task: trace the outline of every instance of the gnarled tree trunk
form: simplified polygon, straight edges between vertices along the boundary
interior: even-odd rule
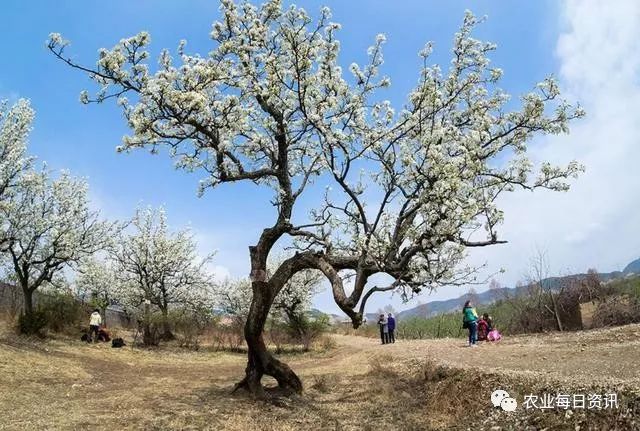
[[[257,397],[265,397],[265,392],[261,382],[262,376],[267,375],[273,377],[278,383],[279,388],[291,393],[302,393],[302,382],[289,366],[275,358],[267,349],[263,336],[265,323],[275,295],[268,283],[261,281],[252,281],[253,297],[248,317],[245,324],[244,333],[248,348],[248,360],[244,379],[235,386],[234,391],[240,388],[244,388]]]

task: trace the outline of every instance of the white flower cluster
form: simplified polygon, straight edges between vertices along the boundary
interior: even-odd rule
[[[172,231],[168,227],[164,209],[147,208],[138,210],[131,221],[129,231],[123,231],[112,248],[108,261],[114,268],[117,290],[113,296],[117,297],[122,304],[134,310],[147,300],[166,315],[171,307],[176,306],[200,307],[210,302],[211,298],[212,275],[206,268],[214,255],[198,258],[196,241],[188,230]]]
[[[41,171],[26,171],[16,185],[9,204],[4,206],[0,212],[0,219],[2,242],[2,250],[10,259],[17,281],[26,294],[30,294],[45,283],[50,283],[65,268],[78,263],[83,259],[102,249],[108,245],[115,225],[99,220],[99,214],[89,208],[87,183],[83,180],[74,178],[67,172],[62,172],[59,177],[52,179],[46,168]]]
[[[31,166],[32,158],[28,157],[26,153],[26,149],[28,136],[31,130],[31,125],[34,117],[34,113],[28,101],[22,99],[9,108],[8,101],[0,101],[0,206],[10,205],[8,201],[15,190],[15,185],[19,181],[21,174]]]
[[[509,110],[510,96],[498,88],[503,71],[490,66],[489,55],[497,46],[471,37],[474,27],[481,21],[467,11],[460,31],[454,36],[451,62],[446,70],[426,64],[433,47],[429,43],[420,53],[424,63],[403,108],[396,110],[378,95],[391,81],[380,74],[385,36],[379,34],[369,51],[367,65],[350,64],[350,77],[344,77],[338,59],[340,45],[336,35],[341,27],[330,21],[331,13],[325,7],[315,23],[305,11],[294,6],[284,9],[280,1],[271,0],[258,7],[246,2],[221,1],[221,19],[212,25],[213,49],[205,56],[186,54],[184,41],[178,49],[179,61],[163,50],[157,71],[151,73],[145,63],[148,35],[144,33],[122,41],[114,49],[101,51],[97,69],[89,74],[101,87],[95,100],[130,93],[135,99],[121,101],[132,132],[120,149],[144,147],[154,152],[164,145],[181,169],[206,171],[200,191],[224,182],[251,181],[274,188],[274,202],[281,220],[299,219],[292,213],[298,198],[316,180],[329,185],[324,200],[313,209],[310,222],[303,230],[286,223],[300,251],[317,251],[339,268],[357,272],[354,294],[341,305],[349,309],[361,299],[366,278],[380,271],[391,275],[401,288],[419,289],[473,278],[473,269],[462,266],[467,247],[496,244],[503,213],[496,205],[498,195],[518,188],[564,190],[582,168],[576,161],[560,168],[543,162],[535,179],[535,166],[527,157],[527,145],[535,134],[567,133],[569,121],[584,115],[582,109],[561,100],[557,83],[549,77],[522,98],[519,109]],[[64,60],[60,36],[51,37],[50,50]]]

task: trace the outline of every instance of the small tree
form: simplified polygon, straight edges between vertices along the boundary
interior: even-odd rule
[[[471,287],[467,292],[466,296],[467,300],[470,300],[473,306],[476,307],[479,305],[479,296],[475,288]]]
[[[91,306],[100,309],[103,317],[103,322],[107,325],[106,309],[117,301],[119,293],[123,290],[119,285],[120,282],[115,271],[112,261],[106,259],[100,260],[92,257],[82,262],[77,269],[77,277],[75,283],[79,294],[86,300],[88,300]]]
[[[263,397],[262,375],[272,375],[282,388],[301,392],[302,383],[291,369],[267,351],[262,332],[275,298],[295,273],[308,269],[320,270],[330,283],[335,302],[357,327],[361,324],[367,300],[376,292],[396,290],[413,293],[447,284],[464,284],[473,277],[474,269],[462,266],[466,248],[499,244],[497,229],[503,218],[498,197],[517,188],[568,190],[567,178],[575,176],[582,168],[575,162],[560,168],[544,162],[533,179],[534,164],[526,157],[527,144],[535,135],[568,132],[568,121],[582,115],[582,110],[558,100],[560,92],[554,79],[546,79],[509,111],[509,96],[497,87],[503,71],[490,66],[488,55],[496,46],[470,36],[478,20],[469,12],[453,41],[453,58],[447,71],[429,64],[430,44],[420,53],[422,64],[406,103],[397,113],[378,91],[390,86],[390,79],[379,75],[385,36],[377,36],[365,66],[350,65],[351,78],[345,78],[339,62],[338,24],[331,22],[329,8],[323,8],[316,23],[304,10],[294,7],[283,9],[280,0],[269,0],[259,7],[247,2],[221,1],[222,20],[213,23],[211,51],[205,56],[187,54],[183,43],[178,50],[179,65],[166,50],[161,53],[158,70],[153,72],[147,62],[150,37],[146,32],[120,41],[113,49],[101,49],[96,67],[81,66],[64,53],[67,43],[58,33],[51,34],[48,47],[63,62],[88,74],[100,87],[94,98],[84,91],[80,98],[86,103],[118,98],[132,132],[120,150],[169,148],[179,167],[206,172],[200,191],[223,184],[249,181],[272,189],[276,215],[249,250],[252,302],[244,331],[249,351],[245,378],[237,385]],[[286,259],[269,275],[266,264],[278,241],[293,237],[298,252]],[[300,212],[301,198],[319,179],[331,186],[306,219]],[[381,285],[368,283],[374,274],[386,274],[389,281]],[[353,288],[347,294],[343,280],[347,273],[353,275]]]
[[[301,323],[310,310],[312,297],[320,291],[321,274],[318,271],[308,270],[297,273],[293,276],[274,299],[273,310],[282,313],[286,318],[290,327],[301,335],[302,328]]]
[[[553,317],[558,331],[563,331],[564,327],[563,325],[559,299],[562,295],[566,287],[566,283],[554,283],[550,276],[548,256],[545,250],[537,250],[535,254],[531,259],[530,272],[528,277],[528,281],[531,290],[538,302],[544,312],[548,312]]]
[[[311,329],[309,315],[312,297],[320,290],[321,274],[316,271],[307,270],[296,274],[279,293],[274,300],[273,306],[270,314],[271,322],[270,328],[273,332],[272,341],[277,344],[281,344],[282,339],[283,325],[286,324],[287,328],[293,337],[302,341],[307,336],[308,329]],[[252,286],[250,280],[245,279],[226,280],[216,288],[217,305],[220,310],[232,319],[232,328],[240,329],[245,323],[250,310],[252,295]],[[269,268],[278,268],[279,261],[269,263]]]
[[[68,173],[64,172],[57,178],[52,180],[48,171],[26,173],[16,187],[10,203],[1,208],[3,246],[2,251],[8,255],[9,264],[24,295],[24,311],[27,319],[33,312],[33,295],[36,290],[61,275],[64,268],[72,266],[106,246],[110,239],[115,225],[100,220],[98,212],[90,210],[87,194],[88,187],[85,181],[71,177]]]
[[[161,313],[162,338],[166,340],[173,338],[169,316],[170,308],[175,305],[199,305],[210,295],[211,275],[205,270],[212,258],[212,254],[201,259],[197,256],[197,244],[192,234],[187,230],[171,232],[167,224],[164,209],[148,209],[138,210],[131,222],[132,233],[123,232],[111,252],[118,281],[118,285],[122,287],[121,299],[131,307],[144,307],[144,339],[149,340],[149,320],[150,314],[149,305],[156,307]]]

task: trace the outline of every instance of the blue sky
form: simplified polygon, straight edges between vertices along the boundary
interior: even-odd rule
[[[618,95],[633,104],[628,85],[636,91],[638,66],[633,61],[627,74],[598,69],[597,45],[610,49],[607,38],[624,47],[639,35],[623,24],[639,14],[633,1],[621,2],[619,7],[603,8],[596,3],[540,1],[518,2],[476,1],[373,0],[347,1],[298,1],[296,4],[315,14],[323,4],[332,8],[334,21],[341,23],[341,61],[346,68],[352,61],[362,62],[377,32],[387,34],[384,71],[393,81],[387,96],[397,107],[416,80],[418,72],[418,52],[429,39],[436,43],[432,61],[446,65],[453,35],[467,9],[489,18],[478,30],[477,37],[498,43],[498,50],[492,57],[494,63],[505,71],[502,88],[517,96],[551,73],[560,77],[572,96],[582,101],[590,114],[573,137],[539,142],[539,155],[554,160],[577,158],[595,165],[596,169],[578,189],[560,198],[543,194],[534,201],[520,194],[504,202],[506,213],[505,234],[511,233],[516,240],[499,251],[482,251],[471,256],[471,262],[488,262],[492,269],[503,267],[509,271],[499,280],[509,285],[521,277],[535,246],[548,248],[554,272],[586,269],[589,265],[611,271],[640,255],[640,243],[634,225],[639,227],[637,189],[624,199],[607,203],[608,193],[626,193],[620,183],[637,185],[636,174],[631,181],[607,176],[633,155],[633,116],[625,123],[615,114],[616,102],[607,111],[599,106]],[[198,175],[175,171],[167,154],[153,156],[143,151],[121,156],[114,151],[127,130],[120,112],[114,104],[83,106],[77,101],[81,89],[94,89],[86,77],[56,61],[44,47],[49,32],[59,32],[73,43],[67,50],[80,63],[94,64],[99,47],[111,47],[121,38],[145,30],[151,33],[153,54],[165,47],[174,49],[182,38],[188,40],[188,52],[205,54],[212,44],[207,34],[218,13],[216,0],[138,0],[29,2],[5,0],[0,9],[5,52],[0,60],[0,98],[29,98],[38,113],[29,150],[54,169],[65,169],[89,178],[92,199],[106,217],[128,218],[137,205],[165,205],[172,226],[190,225],[196,233],[204,253],[216,249],[218,272],[243,277],[248,269],[247,246],[254,242],[262,228],[272,220],[268,192],[249,185],[226,185],[197,198]],[[601,131],[609,115],[623,122],[619,127],[628,128],[622,143],[597,141],[593,131]],[[413,304],[405,305],[387,295],[371,301],[370,312],[390,302],[399,310]],[[316,298],[317,307],[329,311],[336,310],[327,291]],[[606,80],[613,73],[619,81],[610,91],[597,96],[603,87],[597,75]],[[465,290],[444,289],[421,301],[457,296]],[[601,193],[600,206],[583,207],[595,191]],[[626,58],[629,53],[615,51],[614,55]],[[583,62],[596,71],[582,71]],[[604,58],[613,64],[619,58]],[[554,149],[564,144],[562,152]]]

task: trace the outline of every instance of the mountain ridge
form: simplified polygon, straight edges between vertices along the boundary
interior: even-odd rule
[[[407,319],[415,317],[431,317],[450,312],[461,310],[463,303],[470,297],[469,292],[454,298],[445,300],[431,301],[396,313],[397,319]],[[509,295],[517,295],[521,290],[526,288],[526,286],[518,286],[514,287],[502,287],[473,294],[475,305],[487,305],[492,303],[499,299]],[[628,276],[632,274],[640,274],[640,257],[626,265],[622,271],[615,271],[607,273],[598,273],[599,278],[605,282],[617,278]],[[560,284],[561,281],[569,277],[583,277],[588,274],[583,273],[570,275],[550,277],[541,281],[544,283],[550,283],[552,287]],[[335,323],[348,321],[348,317],[329,313],[324,313],[330,317],[331,321]],[[377,321],[378,313],[365,313],[364,319],[369,323]],[[313,311],[320,312],[318,309]]]

